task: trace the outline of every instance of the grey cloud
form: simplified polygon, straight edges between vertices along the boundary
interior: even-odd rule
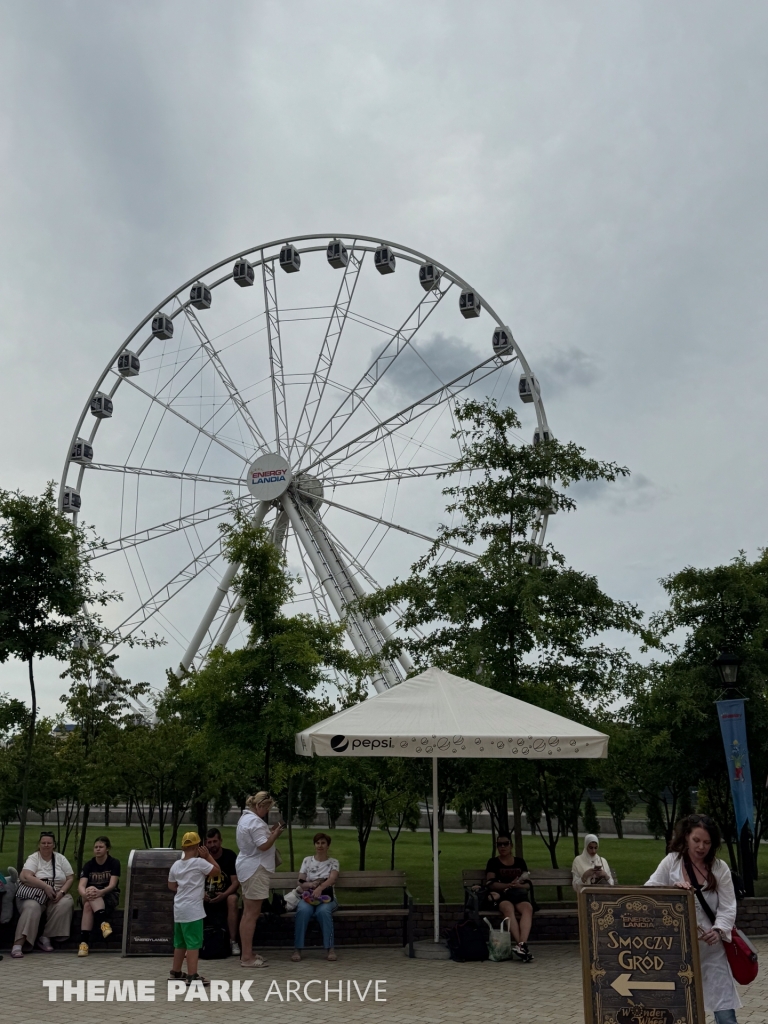
[[[588,388],[600,380],[601,372],[593,357],[578,347],[573,346],[566,349],[557,350],[538,358],[533,369],[539,381],[545,400],[562,395],[566,391],[576,387]]]
[[[459,376],[481,361],[475,350],[460,338],[437,333],[428,340],[419,344],[408,346],[392,364],[384,379],[387,389],[392,397],[401,400],[415,400],[428,394],[443,384]]]
[[[615,514],[626,511],[649,510],[668,495],[666,489],[656,484],[643,473],[637,473],[626,477],[621,477],[614,482],[602,481],[580,481],[572,485],[568,490],[568,495],[576,500],[577,504],[586,503],[605,503]]]

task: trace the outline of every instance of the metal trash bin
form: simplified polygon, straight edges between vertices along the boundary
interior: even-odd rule
[[[122,951],[122,956],[173,956],[173,894],[167,886],[169,872],[173,863],[181,857],[181,851],[170,848],[131,850],[128,860],[126,880]]]

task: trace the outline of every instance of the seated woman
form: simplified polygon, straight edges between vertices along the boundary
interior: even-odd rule
[[[499,834],[496,842],[497,856],[488,860],[486,867],[486,905],[498,909],[507,920],[513,939],[513,951],[524,962],[531,962],[534,958],[528,949],[527,940],[532,926],[533,908],[530,898],[530,885],[525,883],[528,870],[526,862],[521,858],[513,857],[511,839],[509,834]]]
[[[100,836],[95,840],[93,848],[94,857],[82,867],[78,889],[82,907],[82,917],[78,956],[83,957],[88,955],[91,941],[91,932],[95,923],[99,925],[103,938],[107,939],[112,933],[112,928],[109,922],[119,901],[120,861],[110,856],[111,842],[106,836]]]
[[[12,958],[22,958],[25,941],[34,947],[42,914],[46,910],[46,920],[42,935],[37,941],[37,947],[44,952],[53,952],[51,938],[63,939],[69,937],[74,906],[72,897],[68,891],[74,879],[73,870],[69,862],[62,854],[55,852],[55,840],[53,832],[41,832],[37,851],[27,858],[19,879],[21,885],[40,891],[41,902],[36,899],[17,894],[16,900],[19,916],[11,954]]]
[[[613,877],[607,861],[598,854],[599,840],[595,834],[587,834],[584,839],[583,853],[575,858],[572,865],[572,886],[578,894],[585,886],[598,884],[605,885],[614,885]]]
[[[333,888],[339,873],[339,861],[327,855],[332,837],[319,831],[313,839],[316,854],[304,858],[299,873],[299,885],[302,895],[296,908],[295,927],[295,948],[291,960],[300,961],[308,924],[314,915],[317,919],[322,933],[323,945],[327,952],[327,960],[334,961],[338,958],[334,950],[334,929],[332,915],[338,906]]]

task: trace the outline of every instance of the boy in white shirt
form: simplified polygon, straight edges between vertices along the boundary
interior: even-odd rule
[[[208,981],[198,975],[199,951],[203,944],[204,896],[205,880],[211,872],[218,869],[218,865],[196,832],[187,832],[182,838],[182,858],[174,863],[169,872],[168,887],[174,894],[174,950],[173,967],[170,973],[171,978],[184,979],[182,968],[185,956],[187,960],[187,983],[199,979],[206,986]]]

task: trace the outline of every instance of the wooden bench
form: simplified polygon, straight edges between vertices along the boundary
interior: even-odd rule
[[[402,918],[403,928],[403,946],[408,945],[409,957],[414,958],[414,906],[413,899],[407,888],[407,880],[405,871],[390,870],[374,871],[346,871],[340,871],[334,886],[336,898],[341,905],[343,891],[362,890],[368,891],[400,890],[402,902],[394,906],[370,906],[365,904],[341,906],[334,912],[334,918]],[[275,872],[270,874],[270,888],[284,893],[297,887],[298,882],[298,872]],[[294,911],[287,911],[280,917],[289,918],[295,917]]]
[[[529,870],[530,881],[535,889],[542,886],[557,887],[558,891],[558,898],[561,898],[562,889],[567,888],[573,892],[575,898],[576,894],[572,887],[572,873],[571,868],[534,868]],[[462,874],[462,879],[465,890],[477,885],[484,885],[487,872],[483,869],[463,869]],[[537,911],[537,916],[577,915],[577,910],[573,908],[566,908],[548,909],[544,908]],[[477,908],[467,909],[476,919],[480,914],[489,915],[499,915],[501,911],[491,910],[479,912]],[[612,868],[611,872],[615,885],[618,879]]]

